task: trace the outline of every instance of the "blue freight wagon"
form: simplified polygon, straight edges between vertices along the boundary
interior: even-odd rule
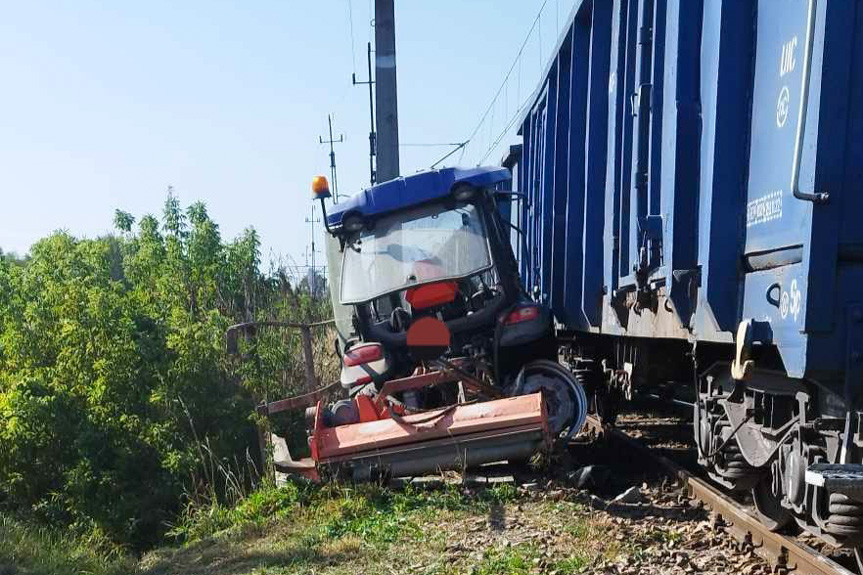
[[[751,491],[761,519],[777,529],[794,523],[837,545],[856,546],[863,544],[863,246],[863,3],[849,0],[585,0],[577,4],[520,125],[521,144],[509,158],[521,197],[508,211],[521,232],[512,236],[526,290],[552,308],[567,355],[586,385],[593,386],[597,411],[611,418],[615,397],[673,382],[691,389],[699,461],[718,482],[735,491]]]

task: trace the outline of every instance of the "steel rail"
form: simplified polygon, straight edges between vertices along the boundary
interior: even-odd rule
[[[829,558],[787,536],[772,532],[742,505],[721,492],[703,479],[694,476],[678,464],[655,452],[620,430],[604,426],[593,416],[589,416],[585,427],[614,439],[648,456],[683,482],[690,498],[699,500],[723,518],[728,525],[732,534],[743,547],[750,549],[760,557],[768,562],[776,573],[807,575],[857,575]]]

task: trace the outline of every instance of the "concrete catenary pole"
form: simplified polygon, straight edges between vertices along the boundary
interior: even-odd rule
[[[377,117],[376,129],[377,133],[376,150],[377,161],[376,180],[381,183],[399,176],[399,152],[395,38],[394,0],[375,0],[375,86]]]

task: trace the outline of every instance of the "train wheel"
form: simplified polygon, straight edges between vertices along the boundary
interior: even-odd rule
[[[793,515],[789,510],[781,506],[780,501],[780,497],[775,494],[772,486],[773,480],[772,473],[765,473],[751,491],[752,497],[757,515],[761,523],[774,532],[779,531],[788,526],[793,521]]]

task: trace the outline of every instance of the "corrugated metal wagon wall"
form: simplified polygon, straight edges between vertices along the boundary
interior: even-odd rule
[[[568,325],[586,328],[591,325],[598,327],[601,319],[603,254],[601,249],[604,211],[605,145],[607,138],[608,79],[611,33],[611,2],[585,3],[574,16],[573,24],[563,38],[535,103],[521,127],[524,143],[519,186],[527,196],[521,222],[527,247],[524,251],[522,274],[528,291],[550,304],[556,316]]]
[[[522,150],[517,188],[527,196],[518,214],[524,234],[519,253],[526,290],[549,305],[564,329],[616,335],[732,343],[741,324],[752,323],[754,341],[776,347],[789,376],[847,377],[853,350],[863,354],[863,326],[848,323],[863,303],[860,281],[863,226],[861,116],[863,9],[860,2],[829,0],[585,0],[577,5],[521,124]]]

